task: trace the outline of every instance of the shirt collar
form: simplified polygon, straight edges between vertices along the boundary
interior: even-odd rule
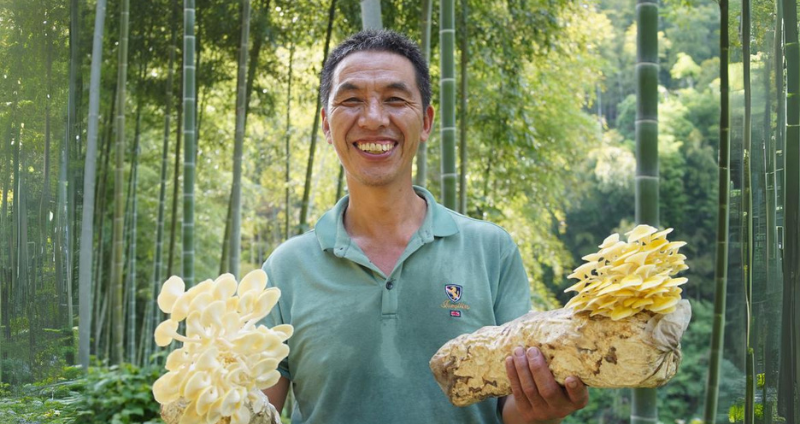
[[[319,219],[315,226],[315,233],[322,250],[335,249],[335,254],[341,257],[350,246],[352,242],[344,227],[343,219],[344,213],[349,202],[349,194],[338,201],[336,205]],[[458,233],[458,227],[450,213],[454,213],[438,203],[429,191],[419,186],[413,186],[415,192],[426,200],[427,206],[426,216],[416,234],[425,243],[433,242],[434,237],[446,237]]]

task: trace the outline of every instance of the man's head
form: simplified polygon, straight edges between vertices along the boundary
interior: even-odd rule
[[[323,107],[327,109],[332,87],[333,75],[336,67],[347,56],[357,52],[372,51],[393,53],[404,57],[409,60],[415,69],[416,81],[425,108],[430,105],[431,95],[430,77],[427,65],[417,45],[406,37],[393,31],[385,30],[364,30],[350,37],[336,47],[329,55],[324,65],[321,76],[320,94]]]

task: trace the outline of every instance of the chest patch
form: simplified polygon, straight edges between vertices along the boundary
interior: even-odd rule
[[[440,307],[451,311],[458,311],[469,310],[470,306],[464,302],[461,302],[464,290],[461,285],[451,284],[446,284],[444,287],[444,292],[446,297],[441,304]],[[460,317],[462,313],[452,314],[450,316]]]

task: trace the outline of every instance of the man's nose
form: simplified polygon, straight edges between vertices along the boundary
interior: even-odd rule
[[[377,129],[388,125],[388,117],[386,109],[381,101],[377,99],[372,99],[367,102],[359,119],[359,126],[366,129]]]

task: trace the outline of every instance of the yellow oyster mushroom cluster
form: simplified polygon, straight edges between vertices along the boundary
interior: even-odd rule
[[[605,239],[598,252],[582,257],[587,262],[574,270],[567,278],[577,278],[579,282],[564,290],[579,292],[564,307],[573,309],[576,313],[586,311],[592,316],[601,315],[616,321],[643,311],[665,314],[673,312],[681,298],[682,290],[679,286],[687,282],[687,278],[672,278],[679,272],[689,268],[684,262],[686,257],[677,251],[687,243],[681,241],[669,242],[666,237],[673,229],[660,231],[649,225],[640,225],[626,234],[627,242],[620,240],[619,234],[614,234]]]
[[[160,309],[170,316],[155,329],[155,341],[160,346],[166,346],[174,340],[184,343],[182,347],[171,352],[167,358],[165,366],[168,372],[155,382],[152,389],[155,398],[162,406],[181,399],[188,403],[179,423],[216,423],[224,417],[230,417],[230,424],[244,424],[250,422],[251,412],[257,414],[269,407],[266,397],[261,390],[270,387],[279,381],[278,363],[289,354],[289,347],[284,343],[293,333],[292,325],[279,325],[272,328],[256,324],[269,313],[280,297],[280,289],[267,286],[267,276],[261,269],[248,273],[238,285],[233,275],[225,274],[214,280],[207,280],[185,291],[185,283],[178,277],[173,276],[164,283],[157,300]],[[186,335],[177,332],[180,321],[186,320]]]

